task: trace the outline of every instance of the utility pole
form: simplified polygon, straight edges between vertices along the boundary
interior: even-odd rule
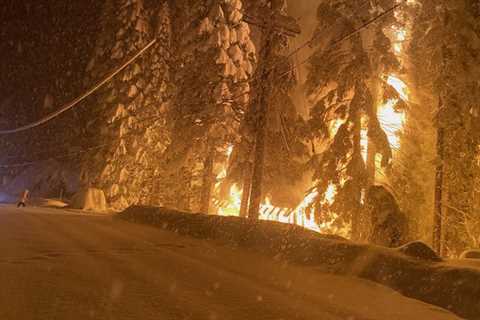
[[[300,34],[300,29],[297,23],[294,19],[283,14],[284,0],[270,0],[270,8],[262,8],[259,12],[259,17],[252,17],[246,16],[245,20],[249,23],[255,25],[260,25],[263,29],[263,46],[258,74],[259,78],[256,94],[255,105],[254,109],[255,115],[255,136],[254,159],[252,170],[251,188],[244,186],[244,191],[250,189],[250,198],[248,212],[248,217],[256,221],[259,217],[260,206],[262,201],[262,193],[263,173],[265,153],[265,143],[269,98],[271,93],[270,89],[274,84],[275,69],[269,64],[275,56],[275,42],[278,37],[283,36],[294,36]]]
[[[214,183],[214,176],[213,172],[216,153],[215,143],[209,140],[206,144],[206,149],[207,155],[204,161],[204,171],[202,185],[201,199],[200,212],[205,214],[209,214],[210,209],[211,195]]]
[[[254,161],[252,171],[251,188],[248,216],[251,219],[257,220],[259,216],[260,207],[262,199],[262,192],[263,174],[265,151],[265,142],[268,107],[268,98],[270,95],[270,89],[272,70],[267,70],[266,66],[272,54],[273,29],[270,25],[266,30],[265,39],[265,45],[263,49],[263,58],[261,62],[260,78],[257,94],[258,95],[255,108],[256,117],[255,136]]]
[[[440,123],[437,132],[437,158],[435,182],[435,192],[434,209],[433,232],[433,246],[435,251],[441,256],[443,253],[443,233],[444,215],[443,204],[444,192],[443,188],[444,184],[444,163],[445,141],[445,130],[442,123]],[[439,111],[443,106],[442,99],[440,97],[439,102]]]
[[[240,217],[246,218],[248,215],[248,204],[251,190],[252,182],[252,173],[251,164],[248,160],[247,162],[244,169],[243,190],[241,202],[240,215]]]

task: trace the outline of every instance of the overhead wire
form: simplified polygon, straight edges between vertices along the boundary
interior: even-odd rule
[[[403,1],[391,7],[385,11],[371,19],[367,21],[359,27],[354,30],[331,43],[328,44],[328,47],[333,47],[349,39],[353,36],[357,34],[367,28],[372,24],[392,13],[397,9],[408,2],[404,0]],[[276,77],[276,80],[280,79],[290,74],[297,68],[302,65],[310,61],[315,55],[315,53],[311,53],[306,59],[302,60],[299,64],[289,68],[288,70]],[[290,57],[299,52],[299,48],[301,50],[307,47],[305,43],[290,53],[285,57]],[[241,97],[247,94],[251,93],[250,89],[249,91],[239,94],[228,99],[233,101],[233,100]],[[278,67],[279,63],[275,63],[267,72],[271,72]],[[258,81],[259,76],[255,76],[248,82],[253,83]],[[310,42],[310,40],[306,42]]]
[[[39,163],[43,163],[50,160],[56,160],[69,159],[79,155],[86,154],[91,151],[101,149],[106,147],[110,147],[112,145],[112,140],[109,140],[109,142],[91,146],[62,155],[48,157],[48,158],[32,161],[14,164],[0,165],[0,169],[7,169],[23,167],[34,165]],[[115,139],[114,141],[119,141],[128,137],[139,135],[137,132],[130,132],[119,138]],[[41,153],[37,153],[33,155],[41,155],[49,152],[45,152]],[[150,129],[151,127],[147,128]]]
[[[58,110],[36,121],[31,123],[14,129],[0,130],[0,135],[4,135],[16,133],[28,130],[37,127],[46,123],[55,118],[74,107],[79,103],[92,94],[108,82],[128,66],[136,60],[155,44],[158,40],[154,39],[142,49],[135,55],[112,72],[103,79],[97,83],[83,94],[65,105]]]
[[[0,165],[0,168],[7,168],[24,167],[29,165],[38,163],[46,161],[50,159],[64,159],[64,154],[59,156],[53,156],[40,160],[15,164]],[[82,150],[76,151],[67,155],[67,159],[71,155],[83,154],[88,153],[88,151],[94,150],[102,147],[111,145],[112,141],[110,139],[108,143],[96,145]],[[139,124],[144,123],[151,120],[156,121],[162,119],[161,117],[154,116],[148,117],[137,121],[135,124]],[[113,140],[115,141],[123,139],[131,136],[138,135],[137,131],[131,130],[133,131],[126,134],[120,138]],[[50,151],[46,150],[45,151],[37,152],[29,155],[30,157],[34,157],[39,156],[50,153]],[[155,125],[153,124],[143,129],[147,130],[152,128]],[[8,156],[4,158],[8,158],[20,158],[18,157]]]

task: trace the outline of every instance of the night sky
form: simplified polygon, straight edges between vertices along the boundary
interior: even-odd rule
[[[101,9],[101,1],[95,0],[68,1],[62,0],[3,0],[1,9],[0,48],[0,111],[1,115],[8,114],[8,122],[10,127],[16,122],[34,119],[43,114],[50,112],[61,104],[71,99],[83,89],[83,73],[95,40],[99,25],[98,20]],[[44,99],[48,94],[54,99],[48,108],[44,108]],[[12,119],[12,111],[18,119]]]

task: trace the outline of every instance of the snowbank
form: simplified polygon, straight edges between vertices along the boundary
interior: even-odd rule
[[[29,201],[28,201],[27,205],[35,206],[39,207],[48,208],[64,208],[68,206],[68,204],[61,200],[57,199],[56,199],[35,198],[34,198]]]
[[[469,251],[465,251],[461,256],[462,259],[480,259],[480,250],[467,250]]]
[[[78,192],[74,195],[72,199],[69,207],[73,209],[78,209],[86,211],[103,212],[107,211],[107,206],[105,194],[102,190],[91,188],[87,188],[89,189],[84,189]]]
[[[435,253],[435,251],[426,244],[420,241],[415,241],[406,244],[398,248],[397,250],[402,253],[410,257],[418,259],[436,262],[439,262],[443,260]]]
[[[27,206],[47,207],[54,208],[65,208],[68,204],[61,200],[56,199],[36,198],[29,198],[27,201]],[[6,193],[0,192],[0,204],[15,204],[19,201],[19,197],[16,197]]]
[[[233,217],[208,216],[203,214],[184,213],[164,208],[142,207],[138,206],[129,208],[117,216],[122,219],[156,226],[192,237],[217,240],[230,245],[247,247],[264,253],[279,259],[285,259],[292,262],[317,268],[320,271],[343,275],[350,275],[370,280],[392,288],[409,297],[450,310],[465,318],[473,320],[480,319],[480,271],[471,268],[452,266],[446,264],[425,253],[423,246],[417,243],[409,248],[391,249],[354,243],[340,237],[318,234],[299,227],[280,223],[261,221],[255,223],[245,219]]]

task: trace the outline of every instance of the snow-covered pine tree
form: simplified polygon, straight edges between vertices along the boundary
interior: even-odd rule
[[[409,30],[407,39],[403,39],[405,61],[409,92],[409,107],[404,110],[405,120],[404,127],[399,135],[400,141],[400,149],[395,153],[393,165],[387,172],[389,181],[395,193],[400,208],[405,214],[408,220],[409,239],[419,239],[426,243],[431,243],[431,234],[433,219],[433,214],[435,182],[436,132],[433,121],[436,99],[432,99],[432,75],[427,72],[420,71],[418,63],[425,57],[417,50],[423,46],[419,28],[412,30],[419,8],[417,3],[411,1],[410,5],[402,6],[401,11],[405,18],[407,25],[403,27]]]
[[[435,156],[435,132],[432,121],[432,116],[434,107],[432,102],[424,94],[424,88],[429,85],[429,79],[423,78],[424,74],[416,73],[410,62],[416,59],[415,53],[409,50],[412,38],[411,31],[414,18],[416,14],[417,4],[413,2],[409,2],[395,10],[396,24],[392,26],[390,38],[394,41],[395,54],[400,59],[403,73],[401,77],[408,85],[402,95],[403,99],[408,100],[409,107],[402,110],[404,120],[401,129],[396,125],[385,125],[386,130],[395,132],[398,137],[398,141],[395,145],[394,160],[392,164],[381,178],[386,178],[395,195],[401,210],[408,218],[409,239],[420,239],[428,243],[431,239],[430,235],[431,231],[432,216],[426,213],[433,213],[434,167],[433,160]],[[371,167],[371,160],[368,158],[368,166]],[[369,145],[369,158],[371,150]]]
[[[478,102],[480,98],[478,55],[480,47],[480,29],[478,1],[465,0],[445,1],[419,0],[419,7],[414,36],[417,44],[414,48],[418,58],[414,60],[414,67],[420,73],[430,77],[430,87],[426,87],[426,93],[438,108],[436,112],[437,146],[436,216],[443,219],[436,219],[434,227],[434,243],[438,251],[441,244],[443,254],[458,255],[466,248],[478,245],[478,211],[474,211],[474,191],[475,177],[478,176],[479,112]]]
[[[186,198],[191,199],[182,205],[183,209],[189,209],[201,207],[204,211],[208,211],[211,190],[214,182],[214,164],[219,156],[218,152],[234,141],[238,134],[238,120],[248,104],[250,87],[249,80],[253,72],[256,59],[255,48],[250,38],[250,28],[243,20],[241,0],[187,1],[175,3],[175,22],[176,38],[174,39],[176,56],[175,80],[177,84],[177,90],[173,108],[168,119],[171,124],[171,142],[163,158],[166,168],[165,172],[168,177],[164,182],[173,188],[172,198],[167,200],[168,205],[177,206]],[[177,172],[182,172],[183,179],[178,179]]]
[[[433,114],[434,106],[430,100],[423,97],[414,97],[419,103],[405,110],[406,121],[400,137],[400,150],[395,155],[395,159],[390,170],[388,170],[388,178],[397,198],[400,209],[405,213],[409,224],[409,238],[418,239],[426,243],[431,243],[431,234],[433,219],[433,213],[435,182],[435,173],[436,143],[435,139],[436,133],[433,123]],[[424,90],[424,84],[417,78],[412,81],[411,89],[413,93]]]
[[[309,95],[312,103],[310,124],[313,136],[323,143],[310,163],[314,172],[314,178],[319,196],[315,205],[323,211],[331,211],[338,215],[337,222],[341,224],[352,223],[352,237],[359,239],[366,230],[359,230],[362,218],[360,214],[362,193],[368,182],[368,177],[365,162],[365,151],[362,147],[362,130],[366,131],[370,140],[375,146],[376,153],[382,155],[382,163],[385,167],[390,162],[392,154],[387,137],[380,124],[377,116],[378,88],[384,93],[385,99],[398,98],[397,93],[384,81],[383,76],[399,71],[399,64],[393,53],[390,40],[383,29],[394,24],[393,18],[386,19],[347,38],[340,42],[335,42],[344,37],[394,4],[388,3],[371,2],[362,8],[350,1],[336,0],[321,3],[318,9],[318,25],[315,35],[317,48],[310,62],[307,83]],[[328,199],[327,194],[328,189],[336,191],[335,201]]]
[[[170,26],[168,5],[166,1],[147,8],[142,0],[106,0],[102,20],[103,25],[93,57],[87,68],[89,75],[85,82],[91,83],[99,79],[143,48],[153,39],[157,38],[157,44],[104,87],[89,104],[95,106],[89,108],[89,112],[83,117],[86,122],[85,133],[87,137],[85,144],[104,145],[85,154],[83,161],[82,179],[85,185],[100,188],[104,191],[111,206],[116,209],[122,209],[132,204],[156,202],[152,197],[156,179],[160,173],[158,169],[158,155],[163,152],[168,137],[164,129],[170,89],[168,60],[170,49]]]

